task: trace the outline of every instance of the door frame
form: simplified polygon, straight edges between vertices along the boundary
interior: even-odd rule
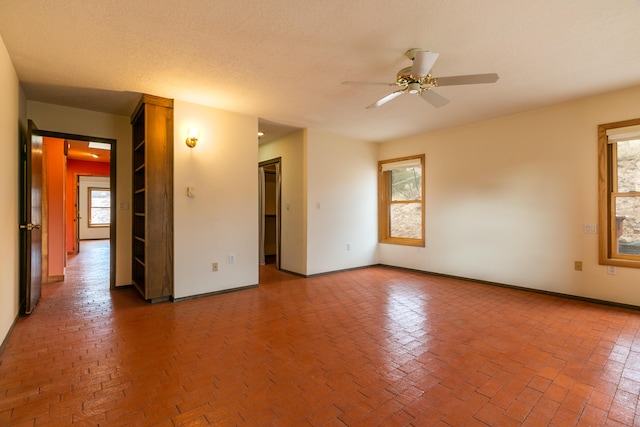
[[[116,216],[117,208],[116,204],[117,198],[116,178],[117,162],[117,144],[115,139],[57,132],[42,130],[38,130],[38,134],[47,137],[69,140],[106,143],[110,145],[110,180],[111,194],[110,241],[110,277],[109,286],[111,290],[116,288],[115,284],[116,256],[115,258],[116,238]]]
[[[276,269],[280,271],[281,265],[281,245],[282,213],[281,209],[282,189],[282,157],[279,157],[259,162],[258,167],[259,169],[271,165],[277,165],[276,184],[277,188],[276,209]],[[264,217],[259,220],[264,222]],[[258,190],[262,193],[262,187]],[[260,198],[265,197],[261,193]],[[259,243],[263,245],[264,241]]]

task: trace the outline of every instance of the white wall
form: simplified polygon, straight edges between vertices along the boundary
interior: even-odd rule
[[[258,284],[258,182],[257,169],[258,159],[258,118],[224,111],[176,100],[174,106],[174,239],[175,278],[174,297],[179,298]],[[196,147],[190,150],[185,143],[187,129],[194,126],[200,130],[200,138]],[[186,196],[186,187],[193,187],[194,197],[190,198]],[[228,264],[228,254],[235,254],[235,264]],[[217,262],[220,268],[216,273],[212,271],[212,262]]]
[[[19,87],[19,81],[3,41],[0,36],[0,91],[1,95],[0,100],[0,200],[4,201],[0,206],[0,265],[2,276],[0,283],[0,344],[3,342],[18,314],[19,310],[19,198],[18,190],[19,162],[19,120],[22,118],[19,111],[23,95]],[[26,126],[23,120],[22,126]]]
[[[95,188],[101,188],[110,189],[110,177],[88,176],[79,176],[79,212],[80,216],[79,225],[79,240],[98,239],[108,239],[110,236],[110,227],[89,227],[89,219],[90,215],[88,210],[89,206],[89,197],[88,190],[90,187]]]
[[[303,186],[304,175],[303,164],[303,148],[306,137],[306,131],[301,130],[272,141],[259,145],[259,162],[281,157],[281,248],[280,269],[300,274],[306,274],[306,245],[305,190]]]
[[[426,249],[380,244],[380,262],[386,264],[635,305],[640,305],[640,269],[618,268],[616,275],[608,275],[606,266],[598,265],[598,235],[583,233],[583,225],[597,223],[597,124],[640,117],[640,87],[520,114],[381,144],[379,148],[379,159],[426,153]],[[583,261],[583,272],[573,271],[574,260]]]
[[[307,133],[306,157],[307,165],[307,275],[377,264],[377,148],[376,144],[309,129]],[[347,249],[349,243],[351,248]]]
[[[121,116],[31,101],[27,101],[27,116],[35,123],[39,130],[115,139],[117,147],[116,196],[116,264],[115,278],[116,286],[131,284],[131,209],[120,209],[123,203],[131,207],[131,184],[132,178],[131,167],[131,129],[129,117]]]

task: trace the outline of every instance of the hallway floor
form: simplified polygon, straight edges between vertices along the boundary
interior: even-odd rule
[[[19,320],[0,358],[0,426],[80,425],[85,426],[156,425],[335,426],[586,425],[640,425],[640,363],[639,312],[382,267],[376,267],[305,279],[275,271],[272,265],[261,268],[261,287],[188,301],[152,305],[142,301],[133,288],[108,291],[108,246],[84,245],[81,254],[69,261],[66,282],[43,285],[43,297],[33,314]],[[85,259],[102,260],[106,266],[88,268]]]

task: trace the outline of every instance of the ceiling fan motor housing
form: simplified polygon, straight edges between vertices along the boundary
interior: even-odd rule
[[[420,92],[421,91],[421,87],[420,83],[416,82],[411,82],[407,85],[407,89],[410,94],[416,94]]]

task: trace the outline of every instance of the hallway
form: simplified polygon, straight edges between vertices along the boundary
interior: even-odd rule
[[[70,260],[66,282],[43,285],[43,298],[32,315],[19,320],[0,358],[0,426],[81,425],[85,426],[156,425],[277,426],[578,425],[639,425],[640,371],[640,312],[382,267],[374,267],[305,279],[279,272],[271,266],[261,267],[261,287],[176,303],[147,304],[132,288],[108,291],[108,268],[84,268],[83,259],[108,261],[108,247],[99,244],[83,247],[80,255]]]

